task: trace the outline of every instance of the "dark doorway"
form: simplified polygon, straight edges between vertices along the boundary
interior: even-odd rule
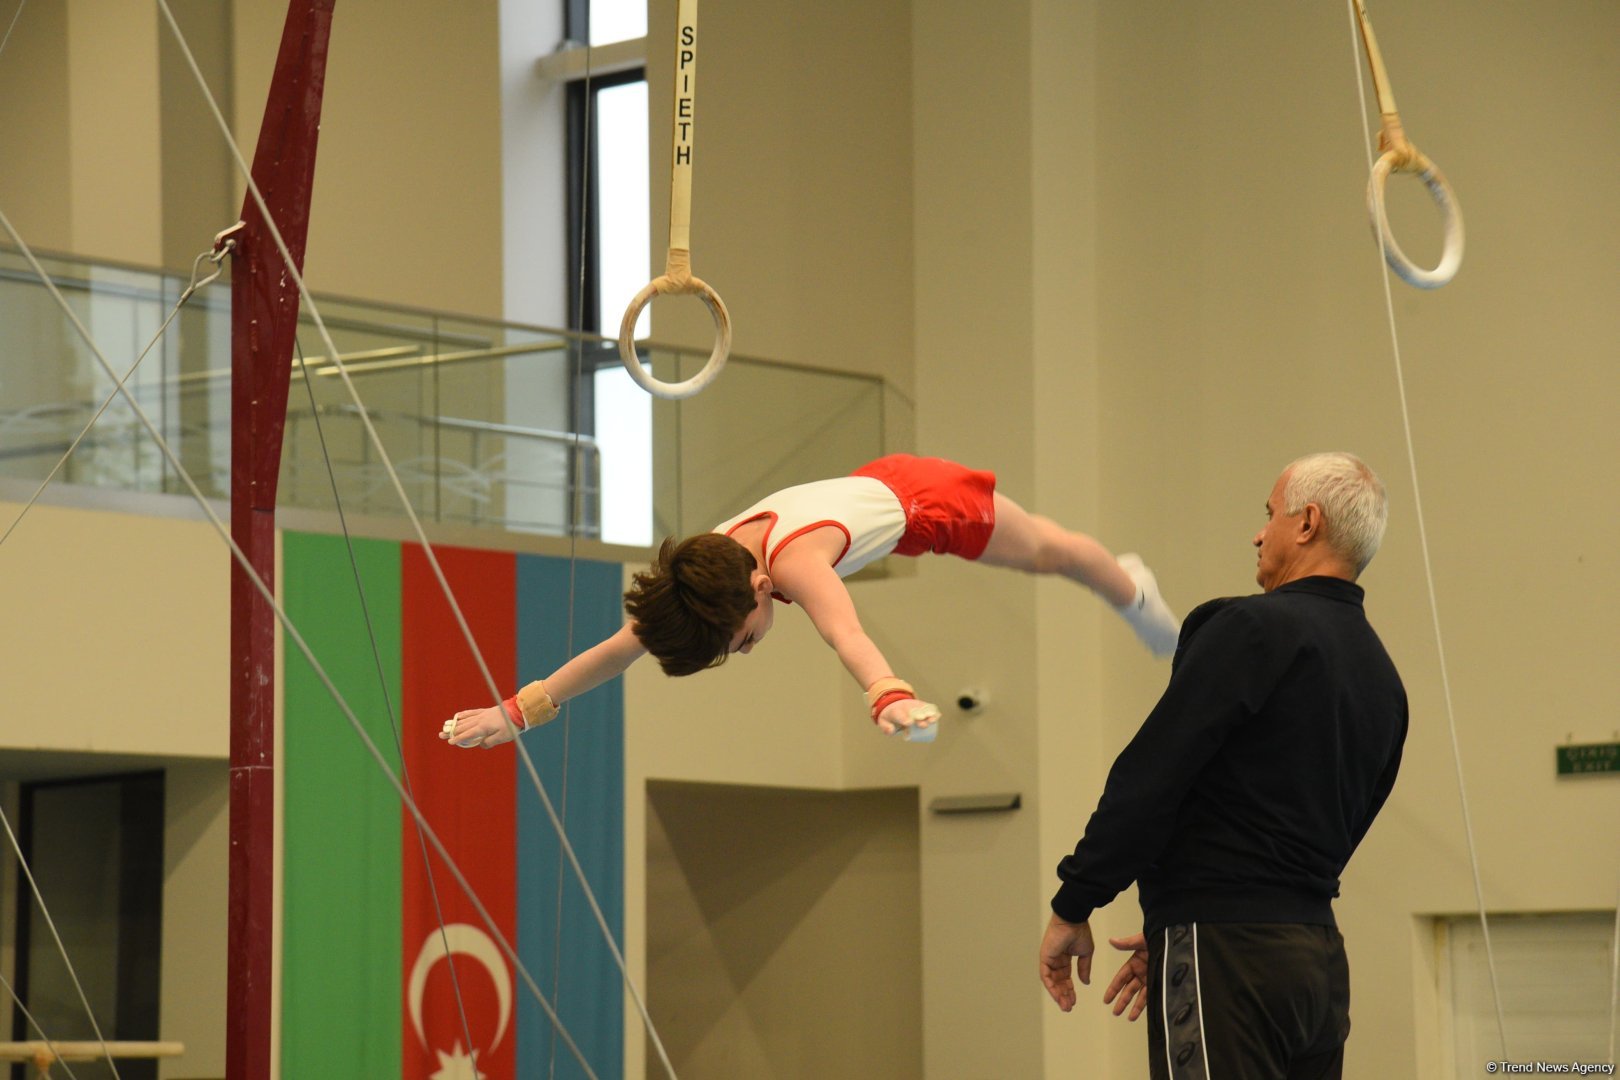
[[[17,883],[16,990],[31,1015],[53,1042],[96,1039],[85,999],[107,1041],[158,1039],[163,875],[164,777],[160,771],[20,784],[18,840],[49,914],[48,921],[22,868]],[[125,1080],[157,1080],[155,1060],[118,1060],[118,1074]],[[114,1075],[105,1060],[72,1066],[79,1080],[98,1080]],[[31,1041],[41,1034],[15,1009],[12,1038]],[[12,1069],[13,1080],[22,1080],[26,1073],[20,1064]]]

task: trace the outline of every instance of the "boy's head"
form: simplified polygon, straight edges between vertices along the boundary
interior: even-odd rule
[[[771,583],[748,550],[731,538],[708,532],[680,541],[666,538],[649,570],[634,575],[632,588],[625,594],[625,607],[640,643],[656,658],[666,675],[688,675],[723,662],[732,650],[747,652],[771,625]]]

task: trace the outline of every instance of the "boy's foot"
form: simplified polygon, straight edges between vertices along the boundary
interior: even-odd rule
[[[1118,564],[1137,585],[1137,596],[1133,601],[1116,609],[1130,625],[1139,638],[1155,656],[1169,656],[1174,654],[1179,639],[1180,622],[1160,595],[1153,572],[1146,567],[1140,557],[1134,554],[1123,554],[1118,557]]]

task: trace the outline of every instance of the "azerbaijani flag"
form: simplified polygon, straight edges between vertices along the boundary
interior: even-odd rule
[[[281,1075],[470,1080],[549,1074],[585,1076],[485,920],[430,847],[426,862],[413,818],[300,654],[288,643],[284,679],[284,853],[281,1016]],[[514,747],[460,751],[437,738],[444,719],[492,697],[425,555],[418,546],[362,539],[354,543],[372,629],[369,634],[343,538],[286,532],[283,539],[282,596],[291,617],[438,834],[500,933],[600,1078],[622,1074],[621,980]],[[621,624],[619,565],[438,547],[434,550],[502,695],[558,666],[567,656],[611,634]],[[570,704],[566,718],[523,736],[615,937],[623,940],[623,692],[616,680]],[[381,678],[370,635],[381,652]]]

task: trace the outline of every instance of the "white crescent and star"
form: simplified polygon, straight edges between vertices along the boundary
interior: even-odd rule
[[[412,1023],[424,1049],[428,1049],[423,1022],[423,997],[428,976],[434,965],[452,955],[465,955],[487,970],[497,993],[499,1019],[494,1037],[485,1053],[493,1052],[503,1038],[511,1016],[512,983],[505,959],[493,940],[480,928],[469,924],[457,923],[444,926],[442,935],[437,927],[426,936],[412,969],[408,983],[407,998]],[[463,1057],[459,1040],[448,1058],[443,1051],[438,1051],[445,1080],[463,1076],[471,1080],[482,1075],[476,1069],[477,1049],[468,1057]],[[452,1064],[456,1071],[449,1071]]]

